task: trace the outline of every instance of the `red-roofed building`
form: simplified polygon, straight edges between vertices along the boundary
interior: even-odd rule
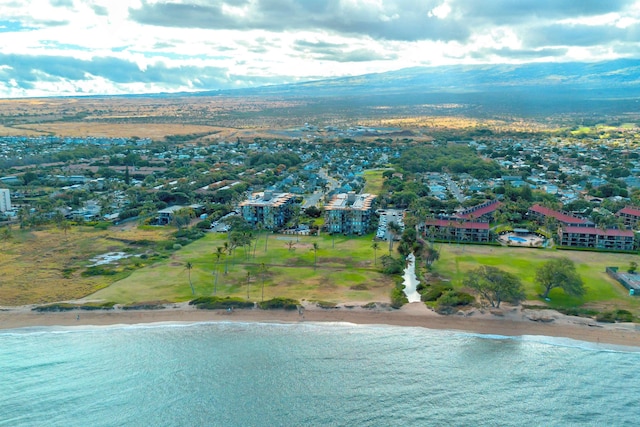
[[[576,217],[572,215],[554,210],[537,204],[536,204],[529,208],[528,213],[530,219],[537,220],[542,223],[547,216],[555,219],[564,226],[585,227],[593,227],[594,224],[590,221],[585,219]]]
[[[484,222],[490,223],[494,218],[494,214],[497,209],[502,205],[498,200],[491,200],[484,203],[465,209],[456,216],[469,221]]]
[[[562,228],[558,231],[560,246],[592,248],[609,250],[630,251],[634,250],[634,243],[635,233],[631,230],[609,229],[604,230],[594,227],[587,227],[567,226]]]
[[[438,219],[431,219],[424,222],[424,232],[430,238],[435,238],[441,240],[447,240],[459,242],[490,242],[490,237],[489,224],[485,222],[469,222],[471,221],[460,222],[452,220]]]
[[[625,226],[632,228],[636,228],[640,220],[640,208],[635,207],[627,206],[616,213],[616,215],[624,220]]]

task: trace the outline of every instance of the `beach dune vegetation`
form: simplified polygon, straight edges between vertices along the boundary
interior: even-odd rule
[[[217,309],[252,308],[254,307],[254,303],[250,302],[238,297],[223,297],[209,296],[207,297],[199,297],[189,301],[189,305],[192,305],[199,309],[206,309],[210,310]]]
[[[264,310],[276,309],[293,310],[297,309],[300,305],[300,302],[297,300],[289,298],[274,298],[269,300],[258,303],[258,307]]]

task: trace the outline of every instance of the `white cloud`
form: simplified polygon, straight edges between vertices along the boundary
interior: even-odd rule
[[[75,0],[72,7],[48,0],[0,4],[0,43],[6,63],[0,62],[0,71],[9,83],[0,84],[0,96],[70,93],[119,93],[126,91],[209,89],[379,72],[417,65],[436,65],[456,63],[519,62],[544,58],[564,61],[610,59],[622,52],[637,54],[640,1],[620,0],[574,2],[555,0],[492,0],[488,2],[473,0],[328,0],[320,2],[301,0],[137,0],[133,1]],[[115,64],[120,70],[96,70],[92,63]],[[85,67],[88,74],[73,73],[75,67]],[[539,57],[529,60],[527,53],[538,53]],[[540,37],[551,29],[554,36]],[[592,34],[603,34],[601,40]]]

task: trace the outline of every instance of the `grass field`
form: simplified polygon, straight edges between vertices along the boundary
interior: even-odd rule
[[[117,228],[102,231],[91,227],[72,227],[66,234],[55,228],[31,231],[15,229],[11,231],[11,239],[0,242],[0,305],[15,305],[50,302],[80,298],[106,286],[129,273],[126,268],[133,263],[144,261],[132,257],[122,261],[115,269],[118,273],[111,276],[93,276],[85,277],[81,274],[91,262],[92,257],[109,252],[142,253],[146,249],[132,247],[130,242],[162,240],[166,238],[166,231],[147,231],[136,229],[122,231]]]
[[[264,282],[264,298],[282,297],[339,302],[350,301],[366,302],[375,301],[388,301],[393,279],[380,273],[374,266],[374,253],[371,247],[371,238],[354,238],[323,236],[318,237],[269,235],[262,233],[252,249],[238,248],[233,255],[221,258],[217,267],[215,253],[217,246],[222,246],[226,238],[225,234],[209,233],[204,238],[192,243],[172,255],[170,259],[136,271],[128,277],[88,297],[90,299],[99,299],[122,302],[130,302],[156,300],[183,301],[192,298],[189,282],[189,272],[197,296],[213,295],[216,286],[216,295],[247,297],[247,280],[250,300],[262,300],[262,286]],[[318,243],[315,267],[313,243]],[[218,285],[214,285],[216,268],[218,272]],[[191,262],[193,267],[190,272],[186,267],[187,262]],[[294,241],[293,249],[289,249],[289,241]]]
[[[223,246],[227,234],[211,233],[164,258],[153,255],[153,242],[166,242],[172,229],[168,228],[141,229],[112,227],[107,230],[99,230],[89,227],[74,227],[66,234],[56,229],[33,231],[12,230],[12,239],[1,242],[0,265],[0,305],[14,305],[80,299],[114,301],[120,303],[148,301],[185,301],[192,298],[189,282],[190,274],[196,296],[213,295],[226,296],[247,297],[247,281],[250,300],[261,301],[264,283],[264,298],[280,297],[338,302],[353,302],[388,301],[390,291],[398,277],[383,276],[375,265],[371,237],[348,238],[343,236],[297,237],[262,233],[251,248],[237,248],[232,256],[223,256],[216,266],[215,248]],[[624,308],[640,314],[640,298],[629,297],[626,289],[605,274],[605,266],[629,267],[630,262],[638,259],[637,255],[625,254],[466,245],[442,244],[440,259],[433,265],[433,272],[460,288],[466,272],[481,265],[492,265],[516,274],[523,281],[528,299],[537,301],[542,290],[535,282],[535,270],[550,258],[564,256],[573,260],[586,285],[587,293],[583,298],[568,297],[559,289],[551,290],[551,307],[582,307],[603,310]],[[118,273],[110,276],[82,276],[92,257],[109,251],[122,251],[133,255],[150,254],[146,259],[133,256],[110,267]],[[383,246],[377,253],[378,259],[387,252]],[[135,242],[151,242],[150,246],[139,245]],[[188,261],[194,267],[189,271],[186,267]],[[313,243],[317,243],[318,249],[314,255]],[[219,278],[215,285],[216,270]]]
[[[383,182],[384,180],[382,174],[384,171],[384,169],[376,169],[372,170],[368,170],[364,171],[363,177],[365,178],[365,184],[363,192],[378,195],[382,193]]]
[[[627,290],[605,273],[606,266],[617,266],[623,269],[627,268],[630,262],[638,259],[638,255],[579,251],[545,250],[524,248],[445,244],[441,248],[441,257],[434,265],[434,271],[451,279],[454,284],[461,284],[466,272],[481,265],[495,266],[518,276],[522,280],[528,299],[539,299],[542,288],[535,283],[535,274],[538,267],[545,262],[555,257],[566,257],[574,261],[577,271],[583,279],[587,292],[583,298],[568,297],[561,289],[553,289],[549,296],[551,300],[550,305],[554,307],[570,307],[583,306],[587,308],[607,309],[615,307],[631,309],[638,313],[640,306],[640,298],[630,297]]]

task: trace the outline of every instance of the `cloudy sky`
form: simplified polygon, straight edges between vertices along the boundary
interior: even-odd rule
[[[640,57],[640,0],[170,0],[0,0],[0,97],[50,96],[84,94],[111,94],[211,90],[320,79],[329,77],[387,71],[411,66],[468,63],[519,63],[533,61],[603,60],[624,57]]]

